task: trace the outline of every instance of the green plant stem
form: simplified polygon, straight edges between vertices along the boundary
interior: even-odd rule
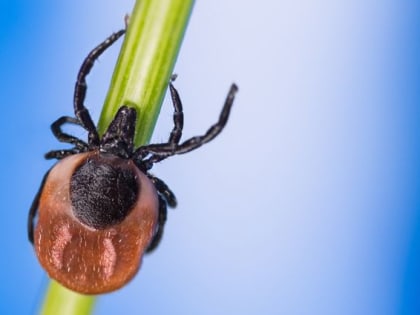
[[[127,105],[136,108],[138,114],[136,126],[135,145],[139,146],[147,143],[153,131],[167,87],[178,53],[194,2],[194,0],[137,0],[129,20],[127,31],[98,124],[98,133],[103,134],[120,106]],[[95,297],[78,294],[63,287],[54,281],[51,281],[41,311],[41,315],[86,315],[91,314],[95,303]]]
[[[98,123],[98,132],[103,134],[120,106],[127,105],[136,108],[138,113],[134,145],[139,146],[148,142],[152,133],[165,94],[193,4],[193,0],[138,0],[132,15],[130,16],[128,29],[121,53],[114,74],[101,116]]]
[[[56,282],[51,280],[45,299],[41,314],[50,315],[54,314],[67,315],[76,315],[91,314],[95,303],[95,298],[91,296],[82,295],[65,288]]]

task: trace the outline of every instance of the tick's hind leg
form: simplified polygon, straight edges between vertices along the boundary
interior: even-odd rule
[[[155,249],[156,249],[160,242],[162,238],[164,227],[167,217],[167,207],[166,202],[162,196],[158,194],[159,202],[159,208],[158,223],[158,227],[157,231],[152,240],[149,246],[146,251],[146,253],[149,253]]]
[[[146,252],[148,253],[154,250],[159,244],[161,240],[163,233],[164,227],[167,217],[167,207],[168,205],[173,208],[176,207],[177,203],[176,198],[174,194],[166,184],[160,179],[148,173],[147,175],[154,185],[158,193],[159,203],[158,229],[148,248]]]
[[[40,198],[42,192],[44,187],[44,185],[48,176],[50,171],[48,171],[44,176],[41,183],[40,188],[39,188],[31,205],[28,216],[27,226],[28,238],[31,244],[35,243],[34,242],[34,230],[35,218],[37,214]]]
[[[154,185],[159,194],[163,196],[166,202],[171,208],[175,208],[177,204],[177,201],[175,195],[167,185],[160,179],[150,174],[147,174],[147,175]]]

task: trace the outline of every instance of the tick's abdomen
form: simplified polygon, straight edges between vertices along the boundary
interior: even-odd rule
[[[34,233],[34,245],[36,253],[41,264],[51,277],[68,288],[84,294],[95,294],[113,291],[123,286],[135,275],[141,263],[142,256],[148,247],[156,232],[158,224],[158,198],[156,190],[149,178],[136,167],[132,161],[101,153],[96,151],[72,155],[61,160],[51,169],[42,191],[39,204],[39,214]],[[72,199],[80,198],[89,205],[94,204],[86,221],[101,222],[102,226],[111,225],[103,228],[94,228],[80,219],[83,215],[76,216],[76,212],[87,208],[77,210]],[[86,193],[92,191],[92,187],[96,187],[97,196]],[[73,186],[79,182],[84,185],[75,190]],[[135,201],[129,196],[136,196]],[[110,202],[114,206],[107,206]],[[94,173],[96,180],[92,179]],[[134,178],[136,183],[131,183]]]

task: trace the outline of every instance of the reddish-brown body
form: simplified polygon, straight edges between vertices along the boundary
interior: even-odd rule
[[[134,171],[139,184],[138,198],[133,208],[123,221],[110,227],[99,230],[87,226],[80,222],[73,214],[70,196],[70,180],[76,168],[89,157],[100,153],[93,151],[85,153],[72,155],[61,160],[51,170],[46,181],[41,194],[38,211],[39,216],[34,233],[34,247],[39,260],[49,276],[65,286],[75,291],[86,294],[97,294],[115,290],[123,286],[137,273],[144,253],[156,232],[158,221],[158,197],[154,184],[135,165],[132,160],[126,160],[127,166]]]

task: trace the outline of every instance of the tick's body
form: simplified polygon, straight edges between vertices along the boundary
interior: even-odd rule
[[[49,173],[39,203],[38,221],[34,233],[34,246],[41,264],[48,272],[50,276],[67,287],[83,293],[100,293],[110,291],[125,283],[135,275],[141,262],[140,258],[147,248],[156,232],[158,221],[159,200],[155,187],[151,182],[134,164],[131,160],[122,160],[133,172],[141,185],[137,188],[138,198],[122,221],[102,228],[93,228],[83,223],[76,217],[71,196],[71,179],[75,171],[85,161],[94,159],[102,154],[93,151],[66,157],[56,164]]]
[[[178,93],[170,82],[169,86],[174,106],[174,126],[167,143],[146,145],[135,149],[133,143],[137,113],[135,109],[124,106],[120,108],[105,134],[100,139],[89,113],[83,104],[86,91],[86,77],[97,57],[122,35],[124,30],[112,35],[92,51],[85,60],[80,70],[76,84],[74,100],[75,118],[65,116],[58,119],[51,127],[54,134],[59,141],[72,144],[74,148],[47,152],[46,158],[60,160],[46,175],[30,209],[28,221],[28,234],[41,264],[51,277],[72,290],[87,294],[98,294],[118,289],[130,280],[136,273],[140,265],[143,253],[153,250],[160,243],[166,218],[167,206],[176,207],[175,196],[165,183],[148,172],[154,164],[172,155],[185,153],[197,148],[217,136],[226,124],[237,87],[232,85],[218,122],[209,128],[205,134],[180,143],[183,124],[182,106]],[[66,123],[79,125],[88,131],[88,143],[63,132],[60,128]],[[38,221],[34,221],[38,212]]]

